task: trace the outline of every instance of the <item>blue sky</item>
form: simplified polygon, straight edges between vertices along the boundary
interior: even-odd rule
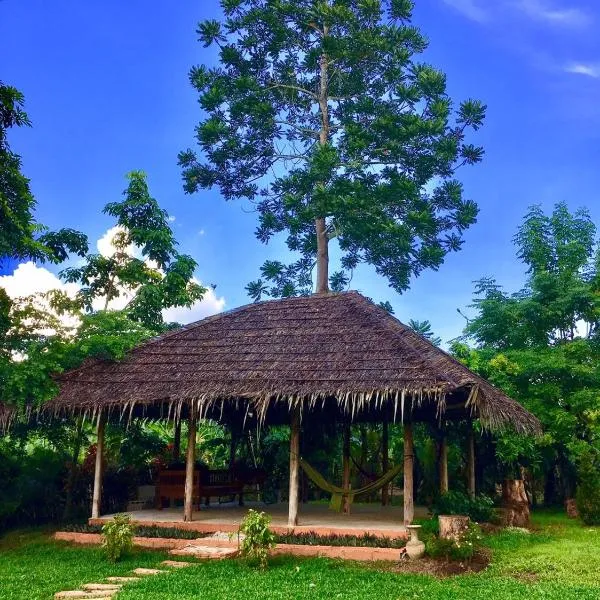
[[[199,264],[197,275],[204,283],[215,283],[228,309],[248,302],[244,285],[256,276],[265,258],[286,258],[282,242],[262,246],[253,236],[256,215],[241,203],[226,203],[216,190],[185,196],[175,155],[193,144],[194,128],[201,116],[195,94],[186,77],[192,64],[215,62],[215,54],[196,41],[196,22],[219,15],[218,1],[114,0],[0,0],[0,54],[3,58],[1,79],[23,91],[33,128],[11,133],[12,147],[23,156],[24,169],[38,201],[38,219],[53,228],[69,226],[85,231],[93,241],[101,237],[112,224],[100,211],[106,202],[117,200],[125,186],[124,173],[136,168],[147,172],[152,193],[175,218],[174,225],[182,250],[193,255]],[[480,204],[479,222],[468,231],[463,250],[449,258],[439,271],[426,273],[413,283],[410,291],[400,296],[368,268],[357,273],[351,286],[378,300],[390,300],[400,320],[430,319],[436,332],[446,340],[459,334],[464,323],[456,310],[470,304],[474,279],[493,275],[511,291],[523,285],[523,268],[515,260],[511,239],[529,204],[540,203],[547,208],[564,199],[571,207],[586,206],[600,225],[600,35],[600,3],[595,0],[416,0],[414,20],[431,41],[424,59],[447,72],[450,94],[456,99],[476,97],[488,104],[488,118],[476,141],[486,148],[485,162],[460,174],[468,195]]]

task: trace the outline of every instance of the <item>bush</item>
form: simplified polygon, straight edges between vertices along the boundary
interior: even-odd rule
[[[457,539],[447,539],[436,536],[430,536],[425,539],[426,550],[426,554],[433,558],[444,558],[448,560],[465,561],[469,562],[477,552],[481,545],[482,536],[480,527],[475,523],[471,523],[466,531]]]
[[[432,509],[434,516],[439,516],[440,514],[469,516],[473,522],[489,522],[493,517],[493,500],[489,497],[485,495],[479,495],[473,498],[463,492],[451,491],[440,496],[434,503]]]
[[[256,511],[250,509],[240,525],[239,532],[245,536],[241,544],[241,555],[253,561],[257,561],[261,568],[265,568],[267,565],[269,549],[275,547],[275,537],[269,526],[271,521],[271,517],[265,513]]]
[[[579,484],[577,489],[576,500],[577,508],[581,519],[587,525],[600,525],[600,459],[590,450],[583,454],[579,460],[578,469],[578,474]]]
[[[116,514],[113,519],[102,527],[103,541],[102,545],[106,552],[109,559],[114,562],[118,561],[121,557],[131,552],[133,545],[133,526],[129,515],[123,514]]]

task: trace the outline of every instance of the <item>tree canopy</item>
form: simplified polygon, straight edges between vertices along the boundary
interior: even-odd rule
[[[21,157],[11,150],[8,140],[8,131],[13,127],[30,126],[30,121],[24,109],[24,95],[15,88],[4,84],[0,80],[0,262],[7,257],[59,263],[64,261],[71,252],[83,257],[89,248],[86,236],[70,228],[64,228],[58,231],[51,231],[46,227],[36,222],[34,215],[36,201],[30,189],[29,181],[22,173]]]
[[[600,248],[596,239],[596,228],[586,210],[571,213],[565,204],[558,204],[549,216],[538,206],[531,207],[515,238],[517,255],[527,268],[527,281],[523,289],[509,295],[493,278],[482,279],[476,284],[475,317],[466,325],[465,338],[476,343],[475,350],[459,343],[454,345],[454,352],[469,365],[520,401],[541,420],[546,434],[536,442],[507,436],[499,441],[499,457],[509,463],[519,461],[557,479],[563,495],[573,491],[576,469],[580,456],[592,447],[600,455]]]
[[[438,269],[447,253],[461,248],[463,231],[476,221],[477,205],[464,197],[462,184],[454,177],[458,167],[480,162],[484,150],[468,142],[467,135],[482,126],[486,107],[479,101],[469,99],[457,104],[447,94],[445,73],[417,60],[427,45],[426,39],[410,22],[413,3],[409,0],[295,0],[221,0],[225,20],[200,22],[197,35],[205,47],[216,45],[219,49],[218,67],[197,66],[190,71],[190,81],[199,94],[200,106],[205,115],[195,131],[201,155],[190,149],[179,154],[187,193],[217,186],[226,199],[247,199],[255,204],[260,218],[256,234],[263,243],[282,232],[289,249],[299,257],[289,265],[275,259],[263,263],[261,278],[246,287],[252,298],[310,293],[315,263],[317,292],[343,288],[361,262],[371,265],[399,292],[408,288],[411,278],[427,268]],[[340,268],[329,276],[329,241],[335,240],[341,252]]]

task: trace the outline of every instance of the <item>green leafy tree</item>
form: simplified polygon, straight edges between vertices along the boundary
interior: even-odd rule
[[[436,336],[432,329],[431,324],[428,320],[420,321],[418,320],[410,319],[408,323],[409,327],[432,343],[436,346],[441,346],[441,338],[438,336]]]
[[[467,140],[468,133],[482,126],[486,107],[479,101],[467,100],[456,106],[447,92],[444,73],[416,59],[428,45],[422,34],[410,23],[413,4],[410,0],[221,0],[225,21],[208,20],[199,24],[198,35],[205,47],[216,45],[219,50],[219,67],[193,67],[189,79],[199,94],[204,118],[195,131],[202,157],[190,149],[179,154],[187,193],[217,186],[226,199],[246,199],[256,204],[259,216],[258,239],[266,243],[277,233],[285,233],[288,249],[300,256],[289,265],[276,260],[263,263],[262,278],[247,285],[251,298],[311,293],[312,271],[316,264],[316,291],[320,293],[345,288],[354,269],[363,262],[373,266],[398,292],[407,289],[411,278],[427,268],[438,269],[447,253],[461,248],[463,231],[476,221],[477,205],[464,197],[461,183],[454,177],[458,167],[480,162],[484,151]],[[340,269],[329,277],[329,241],[335,240],[341,252]]]
[[[600,248],[596,240],[596,229],[585,209],[570,213],[565,204],[558,204],[550,216],[537,206],[530,209],[515,238],[518,256],[529,270],[525,288],[515,293],[507,294],[494,279],[486,278],[477,282],[474,306],[477,315],[466,326],[466,339],[476,342],[475,350],[459,342],[453,347],[457,356],[519,400],[541,420],[546,433],[536,441],[506,434],[498,440],[496,456],[506,463],[531,465],[546,476],[546,501],[573,493],[579,456],[590,447],[600,449]]]
[[[10,257],[58,263],[64,261],[71,252],[83,257],[88,249],[87,237],[72,229],[66,228],[53,232],[36,222],[33,215],[36,203],[29,186],[29,181],[21,172],[21,158],[11,150],[8,140],[8,130],[14,127],[30,126],[30,121],[24,109],[24,95],[13,87],[3,84],[0,80],[0,262],[3,258]]]
[[[112,256],[97,254],[88,254],[84,265],[66,269],[60,274],[65,281],[79,283],[82,287],[78,294],[78,300],[86,311],[92,311],[94,302],[99,298],[104,299],[104,309],[108,308],[110,301],[128,293],[131,297],[126,308],[128,315],[148,328],[159,329],[163,326],[162,310],[171,307],[190,306],[204,295],[207,289],[194,282],[193,277],[197,264],[189,255],[177,253],[177,242],[169,224],[168,215],[150,195],[145,174],[139,171],[133,171],[128,175],[129,185],[124,192],[125,200],[105,205],[104,212],[116,218],[116,223],[120,230],[113,240],[116,250]],[[140,249],[141,257],[132,256],[131,247]]]

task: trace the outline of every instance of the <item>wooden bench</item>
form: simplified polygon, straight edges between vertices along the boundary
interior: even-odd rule
[[[230,470],[226,469],[216,470],[202,469],[196,468],[194,472],[193,489],[193,504],[199,508],[200,502],[204,498],[206,507],[210,505],[210,497],[237,496],[239,505],[243,507],[243,498],[244,488],[249,485],[256,485],[261,486],[264,482],[266,475],[264,471],[258,469]],[[185,469],[178,468],[159,470],[156,487],[156,508],[162,509],[164,500],[168,501],[169,505],[176,500],[184,499],[185,479]]]

